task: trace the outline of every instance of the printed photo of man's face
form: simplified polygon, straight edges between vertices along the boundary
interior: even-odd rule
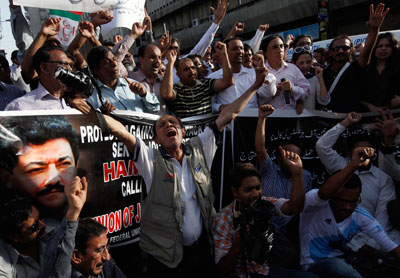
[[[64,191],[64,186],[72,181],[75,175],[75,159],[69,142],[64,138],[58,138],[47,141],[41,145],[34,145],[30,144],[24,147],[22,153],[18,157],[18,161],[12,172],[12,183],[16,191],[23,192],[35,199],[44,207],[55,208],[63,206],[66,201]]]

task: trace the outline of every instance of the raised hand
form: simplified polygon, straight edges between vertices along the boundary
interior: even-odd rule
[[[277,85],[277,90],[282,91],[292,91],[292,85],[290,81],[288,80],[286,80],[282,82]]]
[[[294,41],[295,37],[291,34],[288,34],[285,38],[285,43],[290,46],[290,44]]]
[[[212,7],[210,7],[211,10],[215,17],[214,21],[216,24],[220,24],[220,23],[224,17],[226,13],[227,9],[227,8],[229,4],[227,0],[219,0],[217,9],[215,9]]]
[[[120,35],[116,35],[114,36],[113,37],[113,43],[116,44],[123,40],[123,37]]]
[[[104,105],[100,107],[100,109],[103,114],[110,115],[112,111],[116,109],[114,105],[108,102],[108,100],[105,100],[105,101]]]
[[[370,6],[370,15],[369,20],[367,23],[367,27],[370,28],[374,28],[379,29],[381,26],[384,20],[390,9],[388,8],[385,9],[385,4],[381,3],[379,3],[376,9],[377,10],[374,10],[374,6],[372,3]]]
[[[270,26],[269,24],[265,24],[263,25],[259,25],[258,29],[261,31],[265,31],[264,32],[268,30]]]
[[[47,36],[53,36],[58,34],[60,30],[60,24],[61,18],[48,18],[43,24],[41,29],[41,33]]]
[[[65,194],[69,205],[66,217],[69,221],[76,221],[78,218],[81,211],[86,200],[87,194],[87,187],[88,185],[85,177],[81,178],[76,176],[71,183],[66,185],[64,189]]]
[[[232,29],[232,31],[236,36],[236,34],[244,31],[244,28],[245,26],[243,22],[236,22]]]
[[[165,53],[169,48],[171,45],[171,37],[169,35],[169,31],[166,31],[162,36],[160,40],[160,47],[161,53]]]
[[[252,64],[254,68],[261,67],[263,67],[265,62],[264,61],[264,57],[262,53],[258,53],[258,52],[252,56]]]
[[[143,20],[143,25],[147,26],[147,29],[151,31],[152,31],[152,22],[150,16],[148,14],[147,9],[144,9],[145,13],[144,22]]]
[[[94,26],[95,27],[106,24],[112,21],[114,17],[115,16],[111,15],[110,11],[109,11],[103,10],[105,11],[100,11],[92,14],[92,19],[91,21]]]
[[[323,71],[324,71],[323,67],[322,67],[318,65],[313,65],[312,68],[314,69],[315,77],[316,75],[319,80],[323,78]]]
[[[174,49],[169,49],[165,55],[168,61],[168,63],[174,64],[177,58],[177,51]]]
[[[370,159],[373,158],[374,154],[374,149],[369,147],[358,147],[353,150],[350,163],[354,165],[356,167],[363,167],[368,166],[369,162],[370,164]]]
[[[264,65],[263,67],[259,67],[255,68],[256,75],[256,79],[254,85],[258,88],[260,88],[263,84],[267,82],[265,79],[267,76],[269,72],[267,68]]]
[[[79,25],[79,31],[82,36],[89,39],[90,38],[94,36],[95,36],[95,34],[94,27],[92,23],[88,21],[81,21]]]
[[[221,56],[222,55],[224,55],[224,53],[227,53],[227,48],[225,43],[219,41],[219,42],[216,43],[215,46],[216,53]]]
[[[341,123],[343,126],[348,127],[353,124],[358,123],[361,119],[361,114],[355,112],[351,112],[347,114],[346,117]]]
[[[387,145],[394,145],[394,140],[398,133],[399,133],[399,129],[394,119],[393,115],[389,109],[386,110],[387,114],[387,117],[384,113],[382,109],[378,109],[379,114],[381,115],[382,119],[376,118],[377,123],[376,124],[376,125],[382,132],[384,136],[384,143]]]
[[[147,26],[142,24],[138,22],[134,22],[136,23],[133,23],[131,31],[131,34],[137,37],[139,37],[143,34],[147,27]]]
[[[280,145],[279,150],[283,162],[288,168],[289,170],[292,174],[295,173],[301,172],[303,168],[303,165],[301,159],[299,155],[293,152],[288,151],[284,150]]]
[[[274,107],[272,105],[268,104],[264,104],[259,107],[259,111],[258,114],[259,118],[265,118],[274,112]]]
[[[139,82],[134,82],[130,81],[127,77],[124,77],[128,84],[130,89],[133,93],[137,94],[141,97],[142,97],[146,96],[147,92],[144,86]]]

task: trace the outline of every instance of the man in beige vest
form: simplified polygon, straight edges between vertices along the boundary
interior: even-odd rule
[[[126,145],[129,150],[133,155],[133,159],[146,184],[147,196],[142,205],[142,213],[140,247],[148,256],[148,262],[147,266],[149,277],[160,277],[164,276],[183,277],[191,276],[200,277],[213,276],[213,242],[212,225],[215,212],[213,205],[213,193],[211,183],[210,167],[215,153],[217,139],[222,131],[241,111],[256,92],[263,84],[268,73],[263,64],[263,58],[258,54],[258,66],[256,70],[256,80],[243,95],[224,109],[213,124],[207,127],[202,133],[183,144],[182,142],[185,135],[185,130],[180,120],[170,115],[164,115],[154,123],[154,141],[161,145],[158,150],[150,148],[139,138],[129,133],[121,123],[108,116],[104,116],[110,132]],[[86,109],[78,108],[95,123],[100,124],[93,109],[87,107]]]

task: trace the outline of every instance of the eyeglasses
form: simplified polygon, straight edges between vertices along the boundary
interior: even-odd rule
[[[360,197],[356,200],[346,200],[339,198],[333,198],[333,199],[338,205],[343,206],[347,204],[348,204],[353,207],[355,207],[359,204],[361,203],[361,197]]]
[[[339,51],[339,49],[342,49],[343,51],[347,51],[352,47],[347,45],[346,45],[343,45],[339,46],[335,46],[330,49],[335,52]]]
[[[66,62],[60,61],[49,61],[46,63],[54,63],[65,66],[70,66],[71,68],[75,66],[73,65],[75,64]]]
[[[294,53],[298,53],[297,54],[304,52],[311,52],[311,47],[307,45],[303,46],[297,47],[294,49]]]
[[[29,229],[28,229],[24,232],[23,233],[27,235],[33,234],[34,233],[39,230],[41,222],[41,218],[39,216],[39,218],[35,220],[35,221]]]
[[[94,248],[94,253],[101,255],[105,254],[105,253],[107,249],[107,253],[110,249],[110,244],[105,245],[107,246],[103,246],[99,248],[95,249]]]

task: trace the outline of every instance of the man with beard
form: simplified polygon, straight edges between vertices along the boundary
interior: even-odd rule
[[[166,54],[168,61],[166,74],[162,83],[161,94],[165,101],[167,102],[170,109],[176,116],[181,118],[199,115],[212,114],[211,103],[211,96],[228,88],[233,85],[233,80],[232,71],[228,60],[225,43],[218,42],[215,46],[221,58],[223,70],[223,76],[219,79],[210,79],[208,78],[198,79],[198,73],[197,68],[191,58],[184,58],[175,63],[178,53],[174,50],[169,50]],[[173,85],[173,68],[176,63],[177,73],[179,80],[178,84]]]
[[[359,82],[364,82],[363,77],[364,72],[362,68],[367,66],[370,54],[376,41],[379,31],[385,17],[389,11],[388,7],[385,11],[385,5],[380,3],[375,11],[372,3],[370,7],[370,17],[367,23],[369,30],[364,47],[361,51],[358,60],[352,61],[352,55],[354,51],[352,39],[345,35],[341,35],[333,39],[329,46],[328,52],[329,56],[328,60],[329,66],[323,71],[323,77],[327,88],[330,101],[327,106],[328,110],[335,112],[347,113],[353,111],[360,111],[360,87]]]
[[[77,163],[79,156],[79,148],[77,135],[68,121],[63,116],[40,116],[38,117],[10,117],[5,119],[1,124],[1,135],[2,139],[0,147],[0,177],[3,186],[14,191],[22,193],[27,195],[36,201],[42,213],[57,219],[61,219],[65,215],[66,207],[66,197],[64,191],[64,187],[72,181],[75,175]]]
[[[161,51],[157,45],[153,43],[149,43],[139,47],[138,54],[140,64],[140,68],[137,72],[129,73],[129,77],[143,84],[148,92],[155,95],[160,103],[160,108],[159,115],[167,114],[168,110],[160,92],[161,84],[163,77],[159,72],[161,64]]]
[[[387,206],[388,202],[396,198],[396,194],[394,184],[390,176],[371,163],[356,169],[355,173],[361,180],[363,189],[361,193],[361,201],[360,205],[380,223],[385,231],[395,240],[399,242],[400,238],[399,230],[393,229],[390,223],[387,211]],[[347,114],[346,118],[323,134],[316,143],[316,150],[322,163],[329,174],[335,173],[336,171],[344,169],[348,163],[353,150],[358,147],[372,147],[371,138],[365,131],[363,133],[353,135],[347,139],[347,150],[346,157],[341,156],[333,147],[343,132],[352,125],[354,125],[361,120],[361,115],[353,112]],[[376,244],[373,239],[362,233],[360,233],[352,239],[351,246],[353,249],[357,249],[367,243],[373,247],[380,248]]]
[[[87,62],[94,76],[98,79],[99,91],[95,92],[88,98],[88,102],[96,109],[106,106],[111,110],[115,109],[120,110],[126,110],[151,113],[158,113],[160,104],[157,98],[154,94],[148,92],[142,84],[136,81],[126,78],[119,78],[119,66],[116,58],[112,52],[106,46],[97,46],[90,51],[87,57]]]
[[[359,203],[365,201],[361,195],[364,190],[360,177],[354,173],[359,169],[367,166],[374,155],[374,149],[367,147],[358,147],[353,150],[350,160],[343,169],[331,177],[318,189],[312,190],[305,195],[304,209],[301,215],[300,224],[301,258],[301,265],[303,269],[327,278],[346,277],[362,278],[360,274],[346,259],[342,257],[343,252],[333,247],[332,244],[338,241],[345,244],[351,241],[353,237],[362,232],[367,234],[376,240],[385,252],[390,252],[400,260],[400,246],[391,239],[385,232],[379,222],[364,209]]]
[[[109,253],[110,246],[108,243],[107,232],[107,228],[98,222],[90,218],[83,218],[85,219],[80,219],[75,238],[75,248],[73,252],[71,260],[72,266],[72,273],[71,278],[90,278],[94,277],[103,278],[127,278],[116,265]]]
[[[65,186],[65,194],[68,201],[68,209],[65,216],[58,227],[53,231],[46,233],[46,224],[42,221],[42,216],[37,208],[28,197],[22,197],[22,195],[12,195],[7,198],[3,198],[0,208],[0,220],[2,224],[0,228],[0,276],[12,278],[51,277],[69,277],[71,274],[71,266],[70,262],[73,251],[75,234],[78,224],[79,215],[86,200],[87,192],[87,183],[85,178],[75,177],[72,182]]]

